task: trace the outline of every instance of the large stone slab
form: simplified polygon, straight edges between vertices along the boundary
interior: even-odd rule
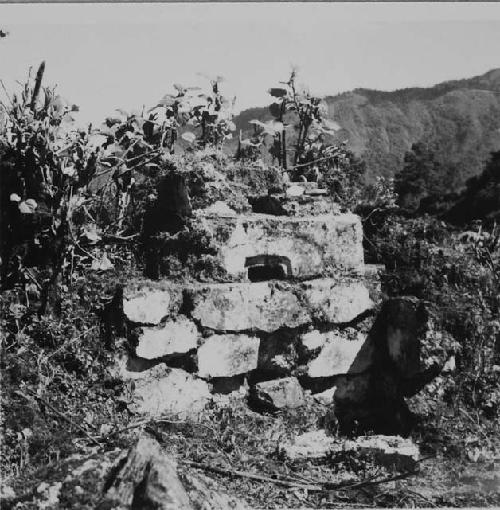
[[[323,345],[319,354],[316,358],[309,362],[307,375],[310,377],[327,377],[350,373],[359,373],[368,369],[374,362],[374,345],[367,336],[359,332],[353,331],[350,339],[347,334],[334,331],[330,331],[325,333],[320,334],[324,339]],[[308,333],[309,337],[314,338],[311,333]]]
[[[171,369],[163,365],[158,365],[143,373],[141,378],[134,381],[135,387],[133,391],[131,409],[141,415],[156,417],[163,415],[176,416],[182,419],[199,415],[212,396],[207,383],[180,369]]]
[[[374,306],[367,289],[362,280],[348,279],[321,278],[298,283],[272,281],[253,283],[210,284],[191,288],[192,316],[203,326],[219,331],[257,331],[272,332],[284,327],[293,328],[315,321],[330,323],[348,323]]]
[[[237,216],[219,215],[200,211],[197,217],[200,228],[207,231],[212,235],[218,258],[223,268],[233,277],[246,277],[248,265],[260,263],[255,257],[282,257],[286,276],[301,277],[310,277],[324,274],[330,271],[362,271],[364,260],[362,244],[362,229],[359,217],[351,213],[334,215],[328,214],[313,216],[277,216],[262,214],[254,214]]]
[[[272,332],[282,327],[294,328],[310,321],[310,316],[308,312],[298,299],[291,286],[279,286],[271,282],[253,283],[215,284],[192,290],[193,309],[191,315],[204,326],[219,331],[259,331]]]
[[[229,377],[248,372],[257,368],[259,346],[260,342],[259,338],[241,334],[227,334],[223,335],[214,335],[208,338],[205,342],[198,350],[198,375],[201,377],[213,378],[214,377]]]
[[[366,436],[361,436],[353,440],[342,441],[328,434],[321,429],[308,432],[295,437],[292,442],[280,444],[279,450],[284,456],[292,460],[315,460],[329,457],[336,455],[348,456],[352,455],[368,457],[381,465],[402,470],[412,470],[416,468],[420,457],[419,447],[410,439],[405,439],[399,436],[380,435]]]
[[[177,319],[169,321],[160,327],[144,327],[139,337],[136,349],[136,356],[148,359],[153,359],[162,357],[173,354],[180,354],[185,353],[197,347],[197,342],[198,332],[195,324],[184,316],[180,315]]]

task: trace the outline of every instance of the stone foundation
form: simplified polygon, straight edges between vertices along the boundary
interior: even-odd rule
[[[123,318],[127,326],[130,355],[119,367],[118,376],[137,380],[132,398],[138,411],[144,414],[190,414],[201,412],[211,393],[227,393],[241,388],[240,395],[248,394],[250,403],[268,411],[300,407],[305,401],[304,389],[317,394],[319,401],[334,404],[341,428],[348,430],[358,421],[373,426],[380,422],[405,421],[403,397],[428,376],[420,371],[421,323],[425,318],[420,304],[403,299],[389,301],[377,317],[380,301],[380,266],[364,266],[360,218],[350,214],[293,217],[258,214],[239,216],[221,210],[220,214],[199,212],[195,221],[212,237],[217,259],[228,276],[228,281],[207,283],[140,280],[131,281],[123,291]]]

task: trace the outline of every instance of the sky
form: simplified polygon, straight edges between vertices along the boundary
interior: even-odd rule
[[[11,92],[17,87],[16,80],[23,82],[31,65],[35,70],[42,60],[46,61],[45,84],[56,84],[60,94],[80,107],[80,121],[100,122],[116,108],[128,110],[152,106],[165,94],[172,92],[172,84],[197,85],[208,83],[198,73],[224,76],[223,93],[237,97],[236,110],[269,104],[268,89],[288,77],[292,66],[298,67],[299,82],[306,84],[312,92],[321,95],[331,95],[358,87],[386,90],[415,86],[430,86],[443,81],[474,76],[500,66],[500,3],[312,3],[192,3],[144,4],[0,4],[0,28],[9,32],[8,37],[0,39],[0,78]]]

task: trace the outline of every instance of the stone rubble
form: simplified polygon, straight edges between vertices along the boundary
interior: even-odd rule
[[[303,406],[305,403],[304,392],[296,377],[290,377],[257,383],[253,389],[252,396],[252,401],[256,404],[273,411],[283,409],[294,409]]]

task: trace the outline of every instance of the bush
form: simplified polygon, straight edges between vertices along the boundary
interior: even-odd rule
[[[464,242],[456,229],[431,217],[410,218],[385,211],[372,215],[365,223],[367,261],[385,264],[387,270],[383,281],[384,291],[389,295],[414,295],[431,303],[434,309],[438,327],[452,335],[459,347],[456,358],[457,368],[455,379],[455,393],[452,399],[460,401],[468,407],[473,406],[489,417],[500,417],[499,396],[500,373],[495,371],[497,340],[500,329],[499,315],[500,311],[500,282],[493,268],[480,258],[474,244]]]

